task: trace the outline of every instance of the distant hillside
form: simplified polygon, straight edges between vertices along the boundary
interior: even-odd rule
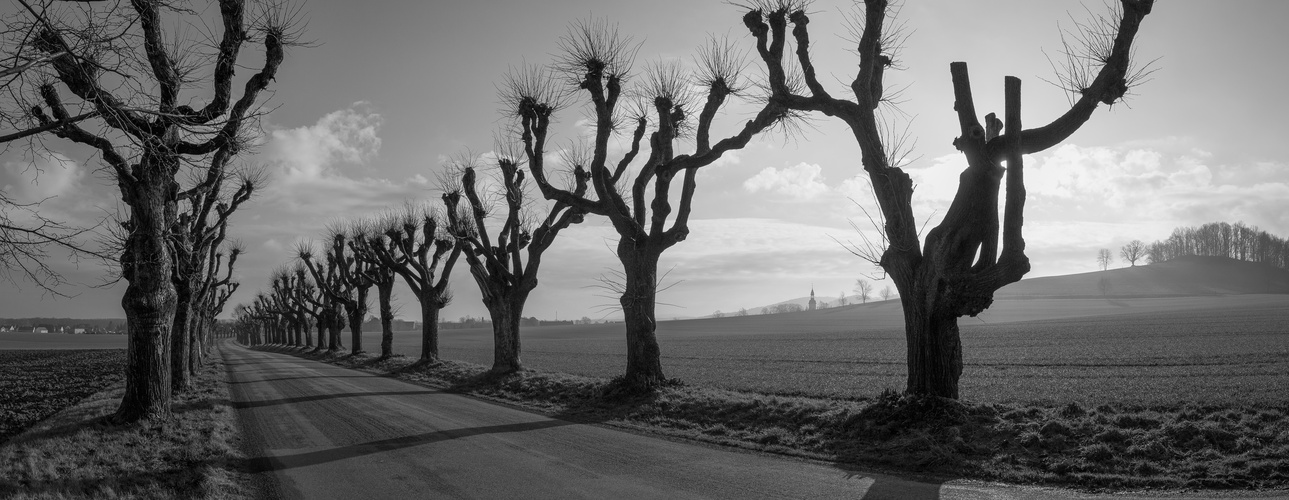
[[[1047,297],[1096,297],[1104,295],[1118,297],[1154,297],[1177,296],[1252,294],[1289,294],[1289,271],[1264,264],[1248,262],[1222,257],[1184,256],[1163,263],[1078,274],[1027,279],[1007,286],[995,293],[995,300]],[[1102,291],[1103,278],[1108,286]]]

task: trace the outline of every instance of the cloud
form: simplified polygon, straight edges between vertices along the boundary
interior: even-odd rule
[[[362,174],[370,171],[371,164],[378,156],[381,145],[380,128],[384,119],[366,103],[358,102],[345,109],[330,112],[311,125],[269,131],[265,152],[274,174],[268,190],[270,201],[294,211],[324,216],[378,211],[407,198],[423,198],[430,181],[419,173],[407,179],[394,180]]]
[[[798,200],[810,200],[827,192],[831,189],[825,184],[821,165],[802,162],[790,167],[779,169],[772,167],[767,167],[754,176],[746,180],[743,184],[744,189],[750,193],[755,193],[764,191],[785,195]]]
[[[35,158],[6,161],[0,171],[0,185],[5,193],[17,203],[34,203],[50,198],[62,196],[78,188],[86,174],[85,169],[72,159],[58,152],[41,153]]]

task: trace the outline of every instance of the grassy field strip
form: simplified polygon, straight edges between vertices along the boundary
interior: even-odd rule
[[[119,427],[105,422],[120,402],[122,388],[116,388],[99,392],[39,423],[0,445],[0,498],[10,499],[119,498],[170,498],[237,499],[248,498],[246,478],[238,471],[245,458],[238,449],[238,432],[233,411],[229,406],[228,391],[222,361],[217,350],[195,381],[192,391],[175,398],[172,404],[173,415],[169,420]]]
[[[1152,299],[1137,299],[1143,312],[1075,318],[1061,318],[987,325],[964,319],[962,328],[965,368],[961,386],[965,397],[981,402],[1110,403],[1168,406],[1187,401],[1205,404],[1289,404],[1289,337],[1289,296],[1250,296]],[[851,320],[856,330],[846,332],[780,333],[756,332],[759,317],[765,330],[787,328],[778,322],[783,315],[660,323],[660,340],[666,374],[690,383],[733,390],[828,398],[864,398],[905,385],[905,343],[901,329],[877,329],[864,322]],[[620,325],[525,328],[523,332],[524,363],[531,368],[594,377],[611,377],[621,372],[625,364],[625,344]],[[490,329],[443,330],[441,344],[445,357],[485,365],[492,363],[492,342]],[[395,351],[410,356],[419,354],[419,332],[396,332]],[[744,324],[745,333],[687,333],[700,325],[727,325],[735,319]],[[370,350],[379,345],[378,332],[368,332],[365,342]],[[685,331],[665,329],[682,325]]]
[[[866,468],[918,472],[944,479],[967,478],[1073,487],[1089,490],[1163,489],[1162,494],[1180,489],[1258,489],[1269,495],[1289,492],[1289,405],[1208,405],[1178,404],[1150,407],[1108,404],[1020,404],[976,403],[902,397],[890,391],[865,401],[783,396],[675,383],[647,396],[615,393],[608,379],[547,372],[528,371],[500,377],[488,374],[485,366],[451,360],[425,365],[403,356],[382,360],[369,356],[309,354],[295,348],[264,348],[378,373],[388,373],[402,380],[523,406],[555,417],[580,422],[599,423],[730,446],[858,464]]]

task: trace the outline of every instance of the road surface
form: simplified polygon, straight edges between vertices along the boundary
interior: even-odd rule
[[[267,498],[343,499],[416,498],[542,499],[609,498],[727,498],[974,499],[1082,497],[1067,491],[986,484],[972,481],[921,482],[850,470],[843,466],[658,438],[590,424],[580,424],[281,353],[252,350],[227,342],[221,350],[228,370],[232,401],[247,440],[249,465],[257,486]]]

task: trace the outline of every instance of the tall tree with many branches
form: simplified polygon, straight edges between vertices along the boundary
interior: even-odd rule
[[[1024,195],[1022,156],[1043,151],[1062,142],[1087,122],[1098,105],[1118,103],[1143,74],[1131,67],[1132,42],[1144,17],[1152,10],[1152,0],[1122,0],[1117,11],[1090,24],[1078,35],[1083,53],[1068,47],[1070,65],[1059,81],[1073,94],[1071,109],[1042,127],[1022,129],[1019,78],[1006,77],[1004,121],[989,113],[982,125],[976,112],[965,61],[949,64],[960,134],[953,145],[966,156],[968,166],[959,178],[959,188],[942,222],[921,243],[912,208],[913,181],[900,165],[900,148],[877,112],[885,94],[884,73],[894,65],[902,34],[889,21],[892,10],[888,0],[867,0],[856,23],[858,68],[846,98],[834,96],[818,79],[810,50],[809,18],[802,1],[769,0],[750,3],[742,21],[755,40],[757,53],[767,66],[772,94],[795,110],[818,112],[841,119],[851,130],[861,150],[861,162],[879,206],[886,248],[873,258],[895,282],[903,307],[906,330],[909,393],[958,398],[962,356],[957,318],[976,315],[990,306],[994,291],[1021,278],[1030,268],[1022,235]],[[998,200],[1005,176],[1007,189],[1001,227],[1001,252]],[[800,73],[788,76],[793,57]],[[785,59],[785,49],[791,41],[796,50]]]
[[[461,245],[472,275],[482,294],[482,299],[490,314],[494,336],[494,364],[491,371],[498,373],[511,373],[522,369],[519,330],[524,306],[529,295],[536,288],[542,256],[561,230],[584,219],[585,213],[562,202],[554,202],[541,220],[536,220],[526,196],[525,174],[522,168],[522,152],[506,146],[505,139],[500,139],[496,167],[500,177],[497,192],[480,195],[474,158],[466,158],[451,165],[448,174],[453,185],[443,196],[448,220],[447,230]],[[491,205],[489,199],[504,198],[504,212],[501,227],[490,234],[488,227]],[[586,176],[578,177],[572,193],[576,196],[584,196],[588,188]]]
[[[730,136],[712,142],[711,130],[717,113],[731,97],[741,96],[746,89],[739,73],[745,66],[733,45],[714,40],[698,55],[699,71],[691,76],[676,61],[651,64],[639,83],[630,89],[636,45],[606,21],[593,20],[573,24],[560,42],[564,55],[554,66],[590,104],[595,134],[586,154],[569,157],[574,179],[587,178],[591,190],[585,195],[576,193],[576,182],[562,188],[549,181],[545,159],[549,122],[561,103],[562,89],[557,88],[550,72],[528,71],[511,77],[504,87],[504,103],[518,120],[526,157],[533,180],[546,198],[584,212],[607,217],[620,236],[616,251],[624,270],[623,292],[619,301],[625,317],[628,361],[622,382],[626,388],[647,389],[665,381],[656,333],[657,266],[662,252],[687,238],[698,169],[713,163],[725,153],[745,146],[752,137],[792,115],[781,99],[765,99],[755,116]],[[630,124],[630,149],[614,161],[610,159],[610,140],[622,125]],[[632,181],[627,174],[643,147],[649,151]],[[672,184],[680,181],[679,200],[673,200]],[[693,140],[693,152],[681,152],[688,138]]]
[[[377,290],[377,304],[381,329],[381,360],[393,356],[393,330],[394,312],[392,304],[393,290],[398,274],[392,267],[384,265],[380,257],[382,252],[387,254],[393,251],[391,238],[381,229],[379,217],[355,222],[349,244],[354,255],[362,264],[363,275]]]
[[[218,273],[223,257],[221,246],[225,240],[230,216],[248,200],[261,180],[261,176],[251,170],[238,175],[236,186],[230,191],[225,187],[226,179],[216,178],[210,189],[196,193],[186,200],[189,204],[188,210],[179,214],[171,232],[171,247],[175,259],[172,277],[176,292],[176,305],[171,335],[171,381],[173,390],[182,392],[189,388],[191,378],[196,372],[194,361],[200,351],[193,350],[200,340],[202,320],[211,291],[211,286],[219,282]],[[239,244],[230,249],[227,271],[230,277],[237,258],[242,251]],[[223,167],[211,169],[223,174]]]
[[[420,206],[408,204],[401,211],[388,215],[379,224],[390,244],[370,246],[384,265],[396,271],[404,280],[418,300],[422,315],[422,339],[420,357],[420,362],[433,362],[439,360],[438,331],[438,318],[440,310],[450,302],[452,296],[449,289],[450,276],[455,263],[461,254],[462,248],[443,228],[443,217],[432,205]]]
[[[174,261],[168,239],[176,222],[179,202],[211,189],[227,159],[244,150],[259,112],[262,94],[276,75],[288,46],[297,43],[296,12],[276,1],[257,5],[264,8],[248,14],[245,0],[219,0],[218,22],[223,32],[206,41],[213,52],[201,50],[173,31],[187,19],[202,24],[202,12],[156,0],[133,0],[127,4],[83,4],[47,12],[30,22],[38,25],[16,50],[30,59],[54,57],[47,65],[23,73],[20,90],[8,94],[22,100],[32,119],[58,137],[92,148],[113,174],[130,215],[124,226],[128,235],[121,259],[122,275],[128,283],[122,302],[129,326],[125,393],[114,420],[124,422],[167,416],[171,394],[169,342],[177,298],[172,279]],[[234,71],[248,42],[263,49],[259,66],[245,81],[239,97],[233,91]],[[185,166],[201,173],[193,185],[183,186],[178,176]],[[95,113],[91,119],[74,120],[87,112]],[[211,76],[209,82],[197,79],[203,73]],[[198,93],[207,95],[204,103],[198,102]]]

